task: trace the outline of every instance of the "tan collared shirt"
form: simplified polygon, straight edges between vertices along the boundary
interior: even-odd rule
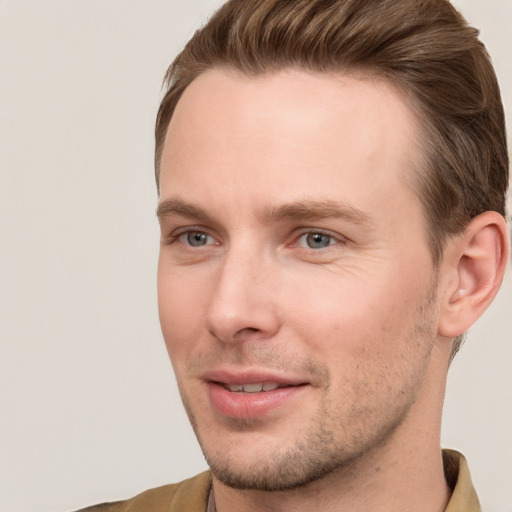
[[[467,462],[464,456],[455,450],[443,450],[443,457],[445,476],[448,483],[453,490],[451,498],[444,512],[481,512],[480,504],[475,490],[473,486]]]
[[[215,512],[214,499],[210,500],[211,472],[206,472],[177,484],[172,484],[146,491],[128,500],[102,504],[90,507],[76,512]],[[472,482],[466,460],[460,453],[452,450],[443,450],[443,456],[446,479],[453,491],[451,498],[444,512],[481,512],[481,508]]]

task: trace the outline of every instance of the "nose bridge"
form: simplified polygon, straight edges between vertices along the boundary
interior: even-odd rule
[[[216,285],[212,295],[206,315],[206,327],[214,336],[224,342],[232,342],[251,337],[267,338],[273,335],[279,328],[279,322],[274,300],[272,281],[270,276],[273,272],[271,264],[263,254],[250,244],[239,243],[230,247],[226,252]]]

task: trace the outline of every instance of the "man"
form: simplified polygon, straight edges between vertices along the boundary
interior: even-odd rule
[[[158,213],[162,233],[158,277],[160,320],[182,399],[211,471],[183,483],[150,490],[130,500],[94,507],[89,510],[136,511],[282,511],[287,510],[480,511],[463,455],[440,449],[440,421],[448,365],[460,346],[463,335],[491,303],[501,283],[510,252],[505,216],[508,164],[502,104],[492,66],[475,33],[447,1],[265,0],[230,0],[194,36],[167,72],[167,89],[156,123],[156,176],[160,195]]]

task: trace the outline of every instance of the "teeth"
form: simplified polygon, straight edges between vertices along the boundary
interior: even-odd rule
[[[266,383],[261,383],[247,384],[241,385],[237,384],[227,385],[226,387],[232,392],[240,392],[255,393],[263,391],[271,391],[276,389],[280,386],[276,383],[268,382]]]
[[[253,393],[262,391],[263,387],[263,384],[259,383],[257,384],[247,384],[243,385],[243,388],[244,392]]]

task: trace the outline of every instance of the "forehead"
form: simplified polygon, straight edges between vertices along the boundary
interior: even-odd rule
[[[342,195],[349,196],[354,203],[364,202],[379,194],[394,194],[397,187],[403,189],[418,154],[418,123],[415,115],[399,92],[387,81],[349,75],[315,74],[297,70],[288,70],[252,77],[225,70],[210,70],[197,78],[187,89],[178,103],[167,133],[162,156],[160,182],[162,195],[180,193],[192,185],[200,195],[202,183],[208,184],[202,193],[212,202],[211,186],[220,182],[235,194],[248,196],[240,202],[246,206],[247,202],[264,194],[269,201],[294,200],[295,196],[306,193],[317,198],[333,191],[334,184]]]

